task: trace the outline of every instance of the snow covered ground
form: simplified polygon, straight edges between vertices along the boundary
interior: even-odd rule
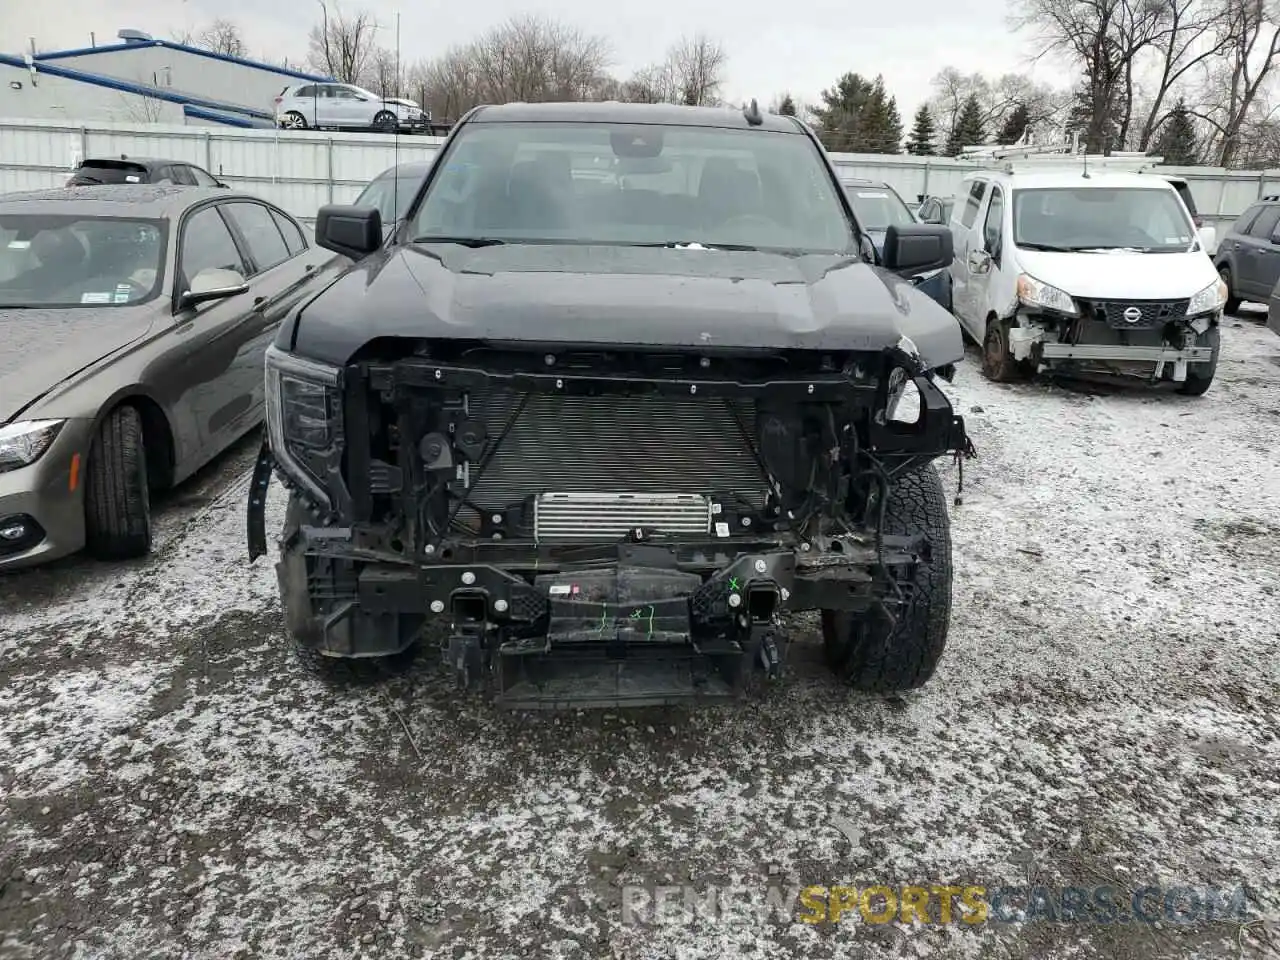
[[[801,634],[791,676],[759,702],[697,711],[511,716],[455,694],[431,659],[321,680],[285,650],[271,565],[245,563],[243,504],[252,449],[245,447],[162,510],[160,546],[146,561],[116,567],[75,560],[0,582],[0,956],[19,957],[668,957],[1256,957],[1280,953],[1280,930],[1261,924],[803,924],[777,914],[641,923],[623,917],[624,892],[657,884],[728,885],[747,894],[801,885],[1008,884],[1247,887],[1260,915],[1280,916],[1280,337],[1249,320],[1227,323],[1219,382],[1199,401],[1164,392],[985,383],[971,357],[951,391],[981,454],[966,466],[964,502],[953,510],[957,579],[951,641],[935,679],[921,692],[885,700],[847,694],[826,674],[812,629]],[[278,530],[283,507],[277,489],[268,520]]]

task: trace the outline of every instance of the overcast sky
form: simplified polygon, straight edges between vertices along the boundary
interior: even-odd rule
[[[613,72],[621,76],[662,57],[667,46],[682,34],[703,30],[723,43],[730,58],[724,95],[735,102],[757,97],[763,106],[784,89],[810,102],[847,70],[873,76],[882,72],[908,127],[913,110],[929,95],[929,79],[944,65],[993,74],[1023,70],[1044,81],[1067,84],[1071,77],[1060,68],[1030,64],[1028,44],[1009,30],[1006,0],[916,0],[906,3],[835,0],[685,0],[559,0],[553,3],[512,0],[412,3],[395,0],[345,0],[343,10],[369,9],[385,27],[382,42],[393,48],[396,13],[400,13],[402,58],[406,63],[435,56],[517,13],[540,13],[608,38],[613,52]],[[42,50],[89,46],[91,30],[100,44],[113,41],[118,30],[128,26],[161,37],[183,29],[195,29],[221,15],[239,23],[252,53],[300,59],[305,56],[307,30],[320,18],[319,0],[0,0],[0,50],[17,54],[33,36]]]

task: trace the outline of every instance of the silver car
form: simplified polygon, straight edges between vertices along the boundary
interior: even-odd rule
[[[275,99],[275,116],[277,125],[287,129],[373,130],[390,133],[399,132],[426,132],[431,119],[430,114],[414,101],[401,98],[386,98],[356,85],[339,83],[310,83],[287,86]]]

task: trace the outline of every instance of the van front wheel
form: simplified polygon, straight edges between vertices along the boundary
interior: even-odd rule
[[[1014,358],[1009,345],[1010,322],[993,317],[988,321],[985,339],[983,345],[982,372],[989,379],[995,382],[1012,382],[1026,378],[1030,372],[1030,363],[1020,362]]]

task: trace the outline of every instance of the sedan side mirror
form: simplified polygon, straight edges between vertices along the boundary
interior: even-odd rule
[[[319,246],[358,261],[382,246],[383,230],[381,214],[377,208],[334,204],[321,207],[317,214],[315,229],[316,242]]]
[[[905,275],[925,272],[950,266],[954,255],[954,241],[949,228],[932,224],[913,224],[909,225],[888,225],[883,245],[883,264],[886,269]]]
[[[201,303],[229,298],[248,292],[249,285],[245,278],[236,270],[217,268],[207,268],[197,273],[191,280],[188,289],[181,294],[179,301],[179,308],[187,308]]]

